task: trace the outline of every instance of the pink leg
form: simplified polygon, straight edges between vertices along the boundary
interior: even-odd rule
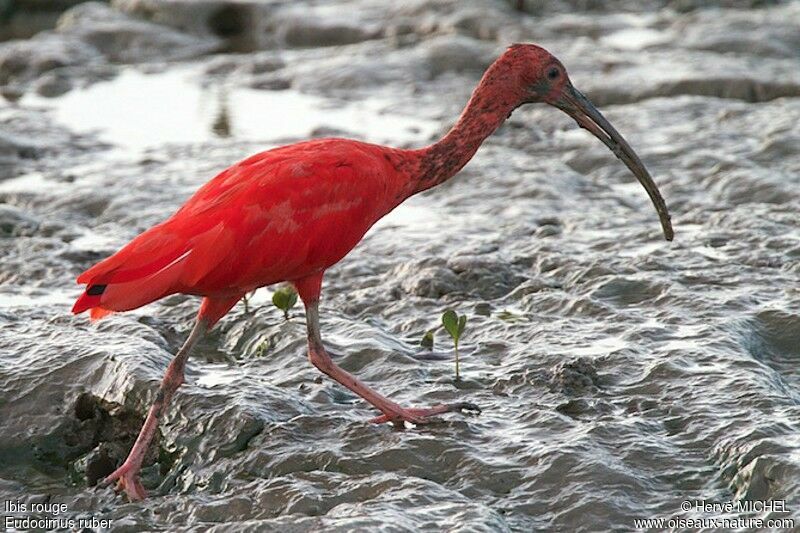
[[[140,500],[146,498],[146,493],[139,480],[139,474],[145,455],[155,433],[159,419],[176,391],[184,381],[184,371],[186,360],[192,348],[208,328],[204,320],[198,319],[190,335],[184,344],[172,360],[163,378],[155,400],[149,411],[145,421],[135,442],[127,458],[119,468],[103,480],[102,484],[106,485],[116,481],[118,489],[124,490],[131,500]]]
[[[125,491],[130,500],[140,500],[146,498],[146,493],[139,480],[139,473],[148,448],[157,428],[159,418],[163,413],[177,390],[184,381],[184,373],[185,365],[191,350],[204,333],[210,329],[241,297],[237,296],[231,298],[218,300],[209,298],[204,299],[194,327],[188,338],[172,360],[163,378],[155,400],[149,411],[142,428],[128,456],[122,465],[102,481],[103,486],[117,481],[117,488]]]
[[[295,282],[298,291],[306,306],[306,312],[308,335],[308,352],[311,363],[321,371],[365,400],[381,411],[382,415],[369,421],[376,423],[381,423],[391,421],[395,427],[403,427],[405,422],[416,424],[422,424],[430,421],[429,417],[442,413],[466,410],[481,412],[476,405],[461,402],[449,405],[444,404],[426,409],[406,409],[386,398],[370,388],[358,379],[341,368],[334,363],[322,344],[319,326],[318,299],[322,274],[315,277]]]

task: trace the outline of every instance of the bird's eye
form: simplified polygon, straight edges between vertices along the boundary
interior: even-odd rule
[[[560,71],[557,67],[553,67],[548,70],[547,75],[548,79],[553,80],[557,79],[560,75]]]

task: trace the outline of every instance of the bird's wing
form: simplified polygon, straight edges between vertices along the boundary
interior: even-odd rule
[[[384,203],[385,187],[377,175],[383,170],[374,155],[328,147],[294,145],[295,150],[275,150],[258,154],[225,170],[197,191],[171,218],[139,235],[115,254],[90,268],[78,277],[78,282],[87,284],[86,290],[76,303],[73,312],[94,308],[122,311],[136,308],[175,292],[206,294],[237,290],[302,276],[306,270],[324,268],[343,257],[358,241],[375,220],[376,202]]]
[[[201,265],[204,270],[215,266],[215,255],[208,252],[216,247],[224,245],[224,233],[221,227],[198,231],[191,235],[167,221],[144,232],[115,254],[94,266],[79,276],[78,282],[87,284],[86,290],[76,303],[72,311],[78,313],[86,309],[101,307],[108,310],[121,311],[137,308],[176,291],[184,277],[192,277],[186,268]],[[216,257],[217,264],[221,258]]]

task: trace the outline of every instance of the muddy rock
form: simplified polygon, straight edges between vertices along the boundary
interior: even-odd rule
[[[34,89],[37,94],[46,97],[56,97],[66,93],[73,88],[73,81],[65,72],[51,71],[41,75],[34,85]]]
[[[77,477],[76,482],[92,486],[109,474],[123,462],[135,440],[144,418],[120,405],[107,402],[89,393],[82,393],[76,399],[74,405],[74,419],[67,424],[62,438],[73,448],[72,455],[77,457],[71,465],[72,475]],[[159,455],[159,443],[161,439],[160,432],[154,438],[154,446],[148,450],[144,464],[148,466],[154,463]]]
[[[550,385],[553,390],[556,390],[568,395],[581,395],[585,393],[597,390],[601,385],[601,381],[598,375],[593,361],[584,357],[580,357],[567,362],[558,363],[551,371]]]
[[[496,11],[488,11],[475,7],[468,7],[457,11],[445,20],[439,30],[442,31],[451,31],[455,33],[459,33],[472,38],[484,41],[495,41],[506,27],[515,25],[510,15]]]
[[[647,0],[643,1],[627,0],[559,0],[552,2],[541,2],[537,0],[504,0],[515,10],[537,16],[556,13],[569,13],[581,10],[593,13],[626,12],[632,13],[641,12],[650,12],[666,8],[681,12],[690,12],[710,7],[708,3],[701,0]],[[716,8],[747,9],[780,3],[774,0],[725,0],[714,4]]]
[[[31,37],[37,33],[54,27],[60,14],[67,9],[82,2],[82,0],[27,0],[23,2],[5,2],[0,9],[0,41]]]
[[[167,26],[179,31],[204,38],[211,37],[219,39],[226,50],[240,51],[257,50],[275,44],[276,40],[271,27],[271,15],[281,3],[275,2],[223,0],[112,0],[112,6],[121,11],[157,24]]]
[[[354,91],[363,92],[389,84],[412,79],[415,70],[407,56],[390,55],[379,57],[359,54],[355,56],[343,56],[320,63],[299,64],[287,68],[287,73],[269,74],[265,77],[274,79],[287,76],[292,80],[291,86],[303,91],[332,94],[349,94]]]
[[[463,291],[464,287],[460,279],[453,270],[443,265],[434,266],[404,265],[393,270],[391,278],[400,280],[400,286],[406,293],[428,298],[438,298],[451,293]]]
[[[345,19],[340,20],[318,19],[310,18],[304,10],[281,15],[273,22],[277,28],[276,35],[279,45],[293,47],[305,47],[336,46],[357,43],[376,38],[382,33],[380,28],[369,28]]]
[[[612,303],[619,306],[634,305],[638,304],[646,300],[653,300],[659,297],[667,288],[657,283],[634,279],[627,278],[620,276],[612,276],[603,280],[591,294],[593,298]]]
[[[682,52],[654,51],[644,63],[641,54],[634,52],[618,52],[618,66],[610,67],[608,76],[586,77],[580,85],[601,105],[627,103],[655,97],[693,95],[735,99],[751,102],[767,101],[783,97],[800,95],[800,75],[793,71],[794,60],[778,59],[772,62],[737,58],[732,56],[698,52],[691,64],[687,63]]]
[[[514,267],[506,262],[495,259],[490,256],[462,256],[449,258],[446,265],[456,274],[463,285],[468,288],[470,294],[477,299],[492,299],[502,297],[510,293],[516,287],[525,280],[524,276],[517,272]]]
[[[37,91],[46,96],[56,96],[69,90],[75,77],[82,77],[86,83],[92,81],[91,69],[106,62],[121,63],[184,59],[209,53],[217,49],[219,42],[212,37],[202,38],[182,33],[163,26],[135,19],[98,2],[86,2],[66,11],[59,19],[56,30],[43,32],[28,40],[0,43],[0,85],[7,90],[25,91],[28,84],[45,73],[50,73],[46,78],[37,82]],[[89,69],[87,73],[75,68]]]
[[[47,32],[28,40],[0,43],[0,86],[22,86],[35,79],[43,73],[67,66],[103,61],[102,55],[92,46],[76,38],[55,33]]]
[[[514,271],[510,265],[479,256],[455,256],[443,264],[409,264],[396,267],[391,274],[391,278],[399,280],[401,288],[407,293],[428,298],[439,298],[454,293],[467,293],[473,298],[480,300],[499,298],[511,292],[524,278]]]
[[[292,80],[284,75],[280,74],[269,73],[264,75],[253,76],[249,84],[249,86],[255,89],[266,90],[285,90],[291,88],[293,84]]]
[[[68,11],[60,18],[57,29],[60,33],[77,38],[96,49],[111,62],[125,63],[151,61],[156,59],[163,60],[187,59],[211,52],[217,49],[218,43],[209,37],[204,39],[170,29],[165,26],[137,20],[102,3],[96,2],[87,2]]]
[[[785,6],[753,15],[752,13],[741,12],[723,20],[709,12],[702,11],[689,17],[681,17],[674,24],[672,30],[682,35],[681,45],[687,48],[717,52],[723,54],[732,54],[761,57],[796,58],[800,45],[800,36],[796,30],[797,25],[800,21],[800,6],[790,3]]]
[[[40,222],[23,211],[12,206],[0,204],[0,238],[7,237],[13,237],[28,236],[34,233],[39,226]]]
[[[264,51],[243,55],[225,55],[212,58],[204,67],[204,73],[215,80],[246,84],[256,88],[272,89],[265,80],[284,79],[288,81],[285,88],[292,84],[288,74],[282,71],[287,64],[279,52],[271,51]],[[263,82],[264,86],[260,87]]]
[[[4,132],[0,132],[0,158],[16,158],[31,159],[36,158],[40,152],[31,140],[26,139]]]
[[[496,47],[465,36],[453,35],[433,38],[418,44],[417,52],[428,69],[428,74],[432,79],[449,72],[469,72],[477,75],[481,74],[496,57]]]

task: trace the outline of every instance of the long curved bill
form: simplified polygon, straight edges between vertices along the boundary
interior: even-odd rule
[[[659,216],[664,236],[670,242],[673,238],[674,234],[668,209],[660,192],[646,168],[637,155],[627,142],[583,94],[567,83],[560,98],[552,104],[569,115],[583,128],[590,132],[604,143],[630,170],[646,190]]]

